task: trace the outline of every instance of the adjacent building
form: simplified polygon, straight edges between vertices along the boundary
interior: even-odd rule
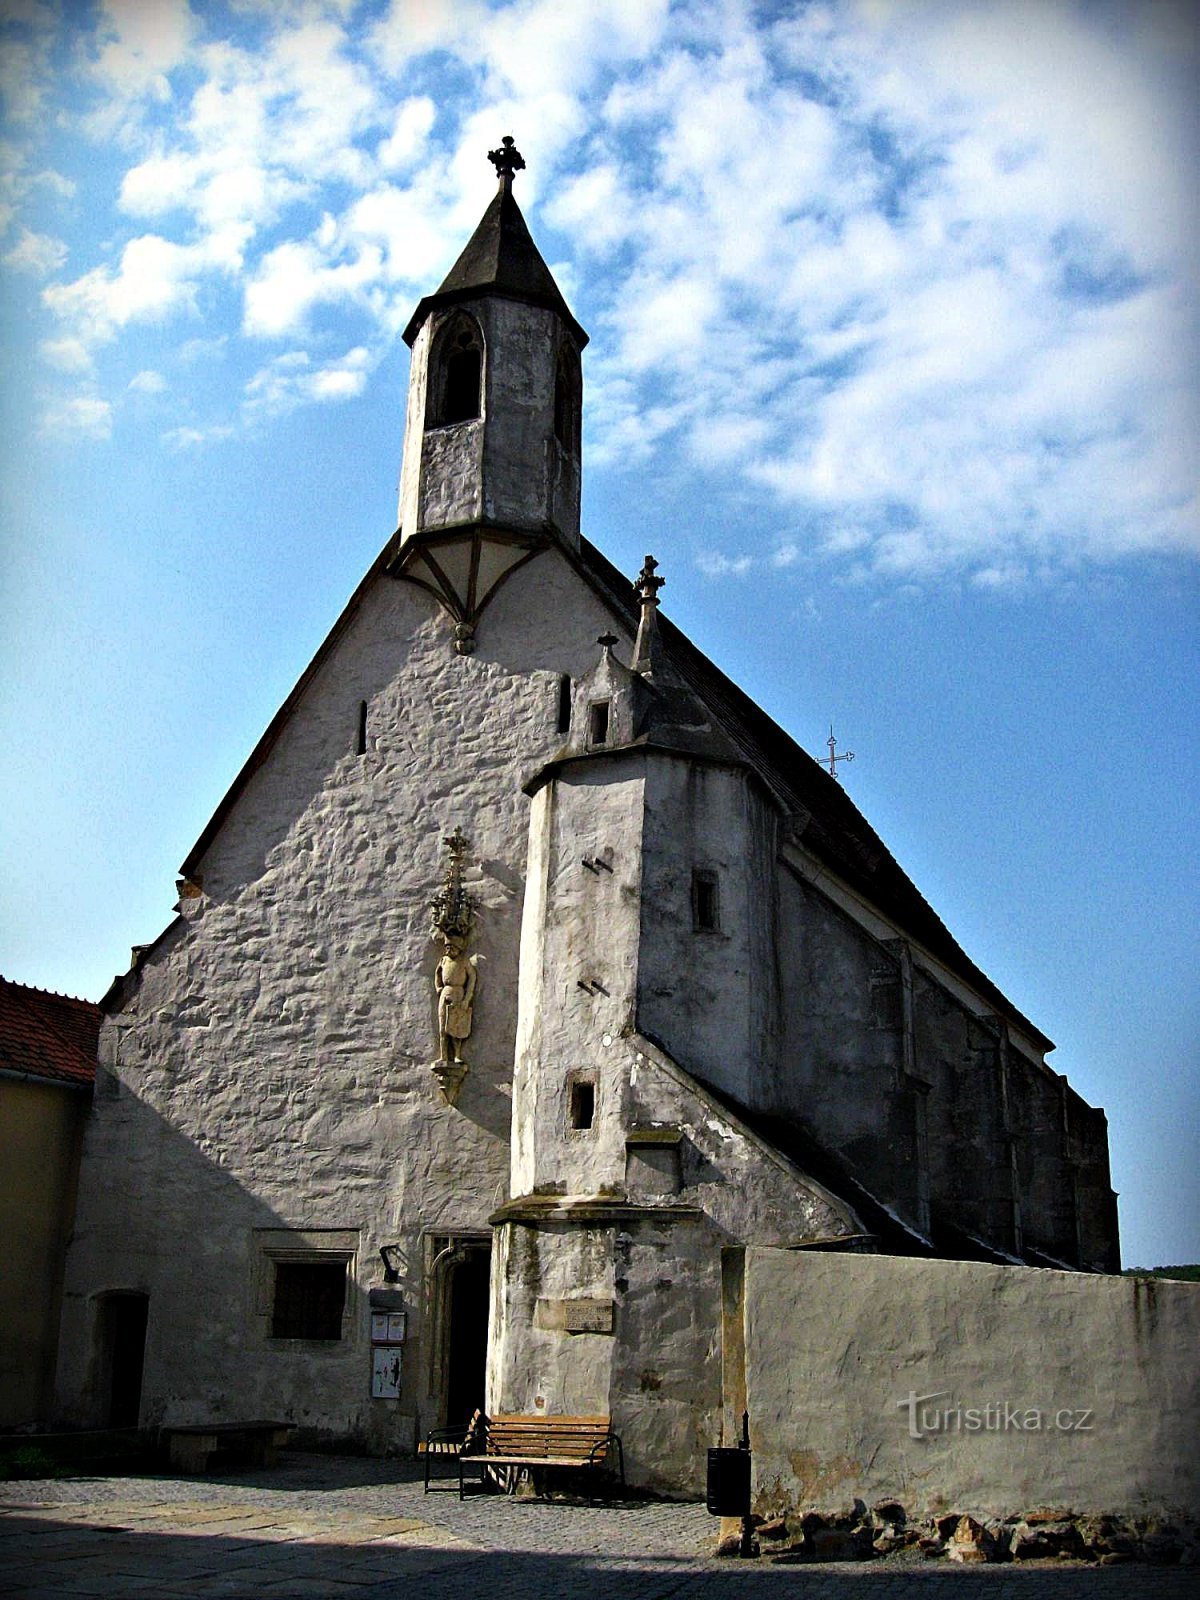
[[[0,1312],[0,1430],[46,1424],[53,1414],[55,1373],[65,1255],[74,1216],[83,1128],[91,1107],[101,1010],[96,1004],[0,979],[0,1239],[4,1239]]]

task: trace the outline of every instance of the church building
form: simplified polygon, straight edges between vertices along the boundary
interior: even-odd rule
[[[176,917],[107,993],[65,1287],[57,1389],[62,1421],[103,1427],[134,1397],[142,1425],[280,1417],[316,1438],[406,1453],[426,1430],[486,1410],[612,1415],[633,1483],[694,1493],[725,1416],[720,1332],[742,1248],[764,1246],[1116,1272],[1119,1262],[1105,1118],[1044,1061],[1052,1042],[971,962],[837,782],[661,614],[658,562],[623,575],[580,532],[582,353],[587,340],[533,241],[512,190],[522,159],[509,138],[493,154],[499,189],[448,277],[414,311],[398,526],[182,864]]]

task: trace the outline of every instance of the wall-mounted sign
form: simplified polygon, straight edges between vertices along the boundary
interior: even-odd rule
[[[376,1311],[371,1312],[371,1343],[378,1345],[402,1344],[406,1338],[407,1313],[403,1311]]]
[[[400,1392],[401,1368],[401,1350],[393,1345],[373,1348],[371,1396],[375,1398],[398,1399]]]

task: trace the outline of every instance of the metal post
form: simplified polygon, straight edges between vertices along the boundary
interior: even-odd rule
[[[754,1527],[748,1501],[743,1511],[741,1539],[739,1549],[739,1558],[751,1558],[758,1555],[758,1547],[754,1538]],[[748,1410],[744,1410],[742,1421],[742,1436],[738,1446],[749,1455],[750,1449]]]

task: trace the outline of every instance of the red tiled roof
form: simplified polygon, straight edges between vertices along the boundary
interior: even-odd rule
[[[94,1084],[99,1031],[102,1018],[101,1008],[92,1002],[21,985],[0,977],[0,1070],[84,1087]]]

